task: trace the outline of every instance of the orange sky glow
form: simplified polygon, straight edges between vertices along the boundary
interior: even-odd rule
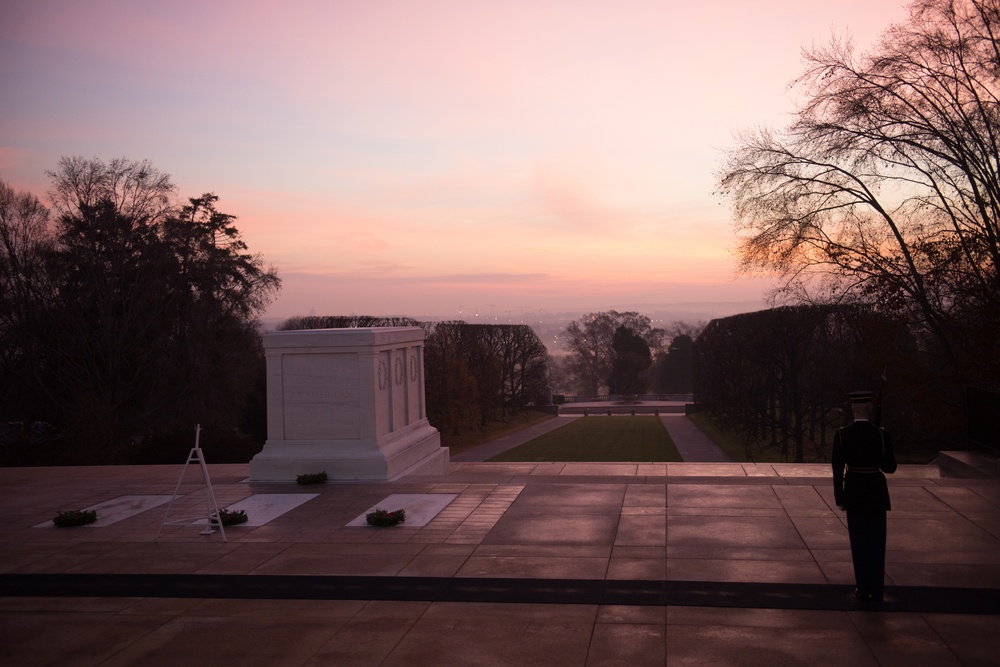
[[[172,176],[183,197],[216,192],[221,210],[232,214],[251,249],[277,268],[285,286],[267,313],[274,318],[312,313],[462,317],[479,308],[497,313],[640,309],[643,304],[760,302],[769,281],[736,276],[732,225],[727,204],[712,194],[715,173],[736,131],[761,124],[781,126],[795,107],[796,93],[787,86],[801,71],[801,49],[847,33],[865,51],[888,25],[905,17],[903,0],[776,0],[765,3],[713,0],[695,3],[579,0],[259,1],[170,2],[9,0],[0,5],[0,180],[43,196],[60,156],[147,159]]]

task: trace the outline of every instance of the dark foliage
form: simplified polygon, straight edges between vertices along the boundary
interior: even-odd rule
[[[380,508],[366,514],[366,521],[368,525],[376,527],[389,527],[397,525],[405,521],[405,511],[401,509],[393,511],[388,511]]]
[[[665,334],[662,329],[653,327],[650,318],[633,311],[623,312],[612,311],[592,313],[570,323],[564,332],[563,340],[568,353],[566,359],[566,370],[578,393],[589,395],[600,394],[607,386],[615,359],[614,340],[616,331],[621,327],[625,327],[643,340],[651,351],[660,351]]]
[[[802,306],[781,308],[712,320],[695,342],[695,399],[719,424],[741,434],[751,461],[765,447],[779,452],[789,461],[827,461],[833,431],[846,423],[845,396],[850,390],[869,389],[878,392],[882,423],[891,430],[900,450],[930,447],[930,441],[954,427],[940,403],[929,400],[928,376],[915,361],[916,341],[902,323],[870,311],[848,306]]]
[[[547,384],[547,349],[528,325],[488,325],[459,322],[444,322],[434,325],[426,341],[426,390],[429,421],[440,430],[450,432],[484,425],[490,421],[501,421],[530,405],[541,403]]]
[[[97,518],[97,514],[96,510],[71,510],[57,513],[53,520],[54,525],[61,528],[87,525],[95,522]]]
[[[218,519],[222,526],[233,526],[245,523],[249,520],[245,510],[234,510],[232,511],[223,509],[218,512]]]
[[[297,475],[296,482],[300,485],[309,485],[324,484],[328,479],[328,475],[324,470],[316,473],[309,473]]]
[[[0,257],[0,277],[14,289],[4,292],[0,317],[4,379],[0,384],[2,420],[25,423],[47,422],[61,434],[57,440],[7,458],[37,461],[42,453],[52,456],[46,463],[123,463],[157,459],[161,454],[149,449],[201,423],[209,433],[236,433],[251,395],[256,390],[263,356],[256,319],[280,285],[276,273],[248,251],[233,223],[234,217],[216,210],[217,196],[208,193],[179,207],[173,204],[174,187],[167,176],[145,162],[87,160],[65,157],[51,174],[55,222],[28,206],[22,194],[16,216],[3,216],[0,234],[5,240]]]
[[[649,345],[646,340],[622,324],[616,329],[612,343],[613,356],[611,373],[607,381],[610,393],[621,395],[637,395],[645,393],[649,383],[648,371],[653,362]]]
[[[691,336],[687,334],[677,334],[671,341],[666,352],[657,356],[652,373],[653,377],[654,391],[661,393],[691,393],[693,389],[693,358],[694,342]]]

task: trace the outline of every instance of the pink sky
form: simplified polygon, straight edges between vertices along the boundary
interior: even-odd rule
[[[796,102],[786,85],[801,71],[800,49],[849,31],[860,49],[868,48],[889,23],[906,17],[900,0],[655,2],[474,0],[268,2],[6,0],[0,7],[0,179],[43,196],[59,156],[146,159],[172,175],[184,197],[214,191],[224,212],[233,213],[249,246],[277,268],[285,284],[268,315],[360,314],[458,317],[460,307],[498,312],[602,310],[639,304],[760,300],[768,282],[736,277],[729,206],[712,195],[715,171],[736,130],[759,124],[781,125]]]

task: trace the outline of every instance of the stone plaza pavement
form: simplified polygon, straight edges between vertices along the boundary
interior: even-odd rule
[[[712,463],[607,464],[458,462],[448,476],[411,478],[390,482],[330,482],[318,486],[249,483],[247,465],[208,465],[219,507],[247,506],[251,522],[205,536],[200,526],[162,523],[206,515],[207,495],[198,467],[190,466],[171,505],[183,466],[0,468],[0,665],[25,665],[658,665],[707,664],[750,665],[997,665],[1000,651],[1000,484],[994,479],[941,478],[934,466],[904,466],[889,480],[894,509],[889,518],[886,601],[880,604],[855,601],[844,515],[834,508],[827,465]],[[381,529],[355,524],[372,506],[439,500],[431,511],[417,503],[406,525]],[[97,525],[55,529],[50,522],[57,512],[98,506]]]

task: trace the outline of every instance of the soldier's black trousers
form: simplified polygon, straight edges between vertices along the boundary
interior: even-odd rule
[[[883,596],[886,543],[886,511],[846,511],[856,585],[859,595],[879,599]]]

